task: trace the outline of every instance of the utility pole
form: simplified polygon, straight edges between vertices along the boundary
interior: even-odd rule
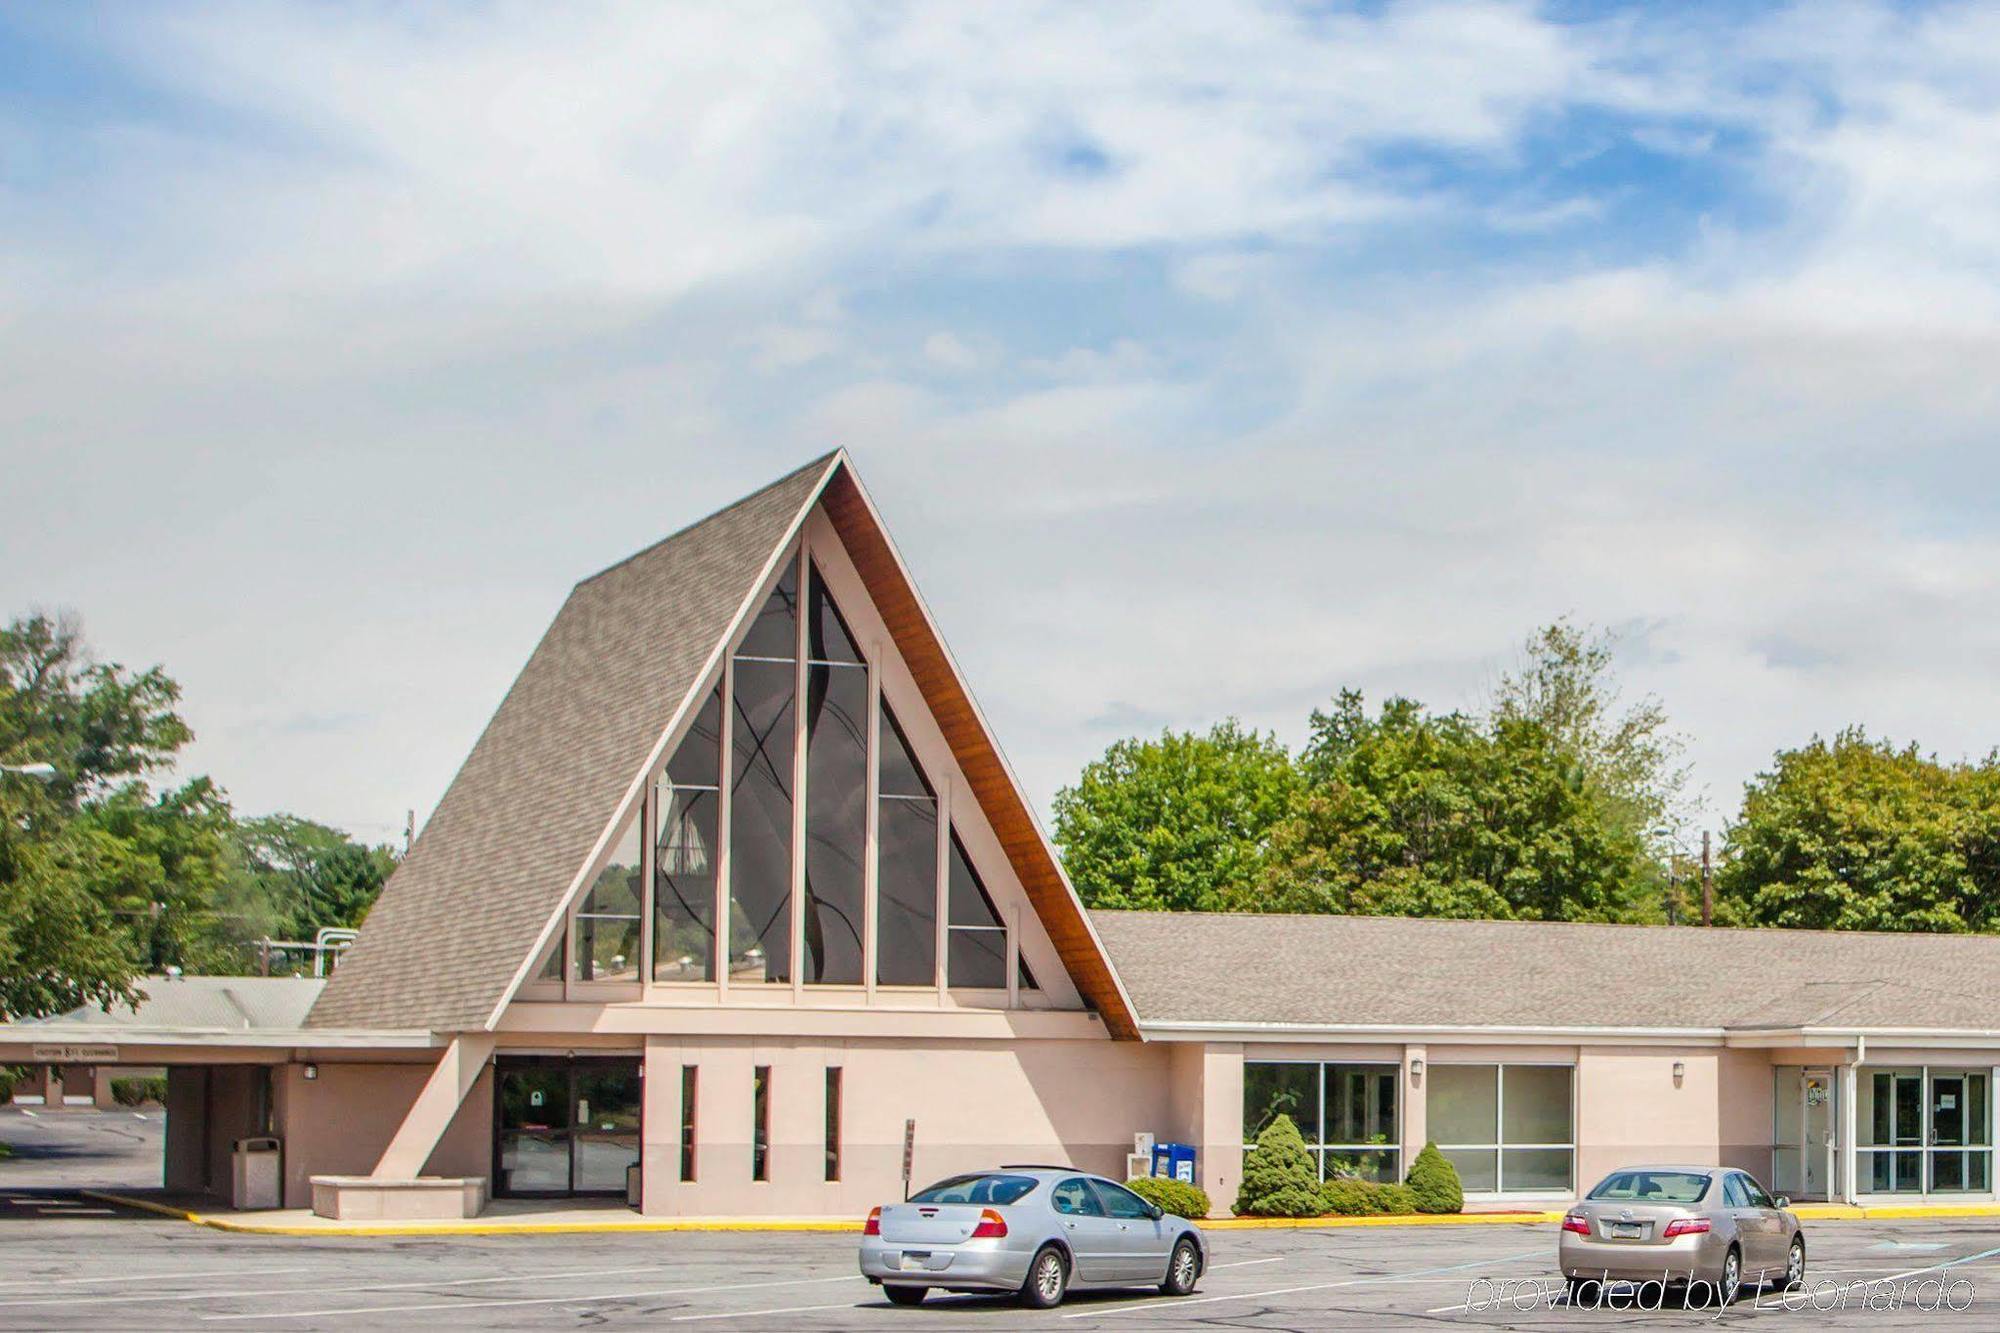
[[[1704,830],[1702,836],[1701,895],[1701,923],[1704,927],[1712,925],[1712,873],[1711,836],[1709,831]]]
[[[406,859],[410,852],[414,837],[415,826],[413,809],[408,809],[406,814],[404,855]]]

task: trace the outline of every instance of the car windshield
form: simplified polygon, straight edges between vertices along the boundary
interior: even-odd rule
[[[1690,1204],[1698,1202],[1707,1190],[1712,1177],[1704,1173],[1675,1171],[1631,1170],[1616,1172],[1606,1178],[1587,1195],[1588,1200],[1669,1204]]]
[[[972,1204],[1011,1205],[1027,1195],[1037,1183],[1034,1178],[1016,1175],[994,1174],[955,1176],[937,1183],[914,1195],[910,1202],[936,1204]]]

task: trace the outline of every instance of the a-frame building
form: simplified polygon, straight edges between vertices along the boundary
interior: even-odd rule
[[[488,1177],[496,1195],[626,1193],[629,1174],[646,1213],[838,1213],[897,1194],[912,1120],[919,1174],[1004,1160],[1060,1159],[1118,1171],[1136,1130],[1161,1124],[1166,1084],[1100,943],[846,454],[837,451],[579,584],[520,674],[311,1013],[307,1028],[425,1030],[449,1045],[376,1159],[318,1172],[321,1211],[427,1210],[450,1181]],[[349,1096],[380,1100],[380,1071],[321,1062],[313,1080],[284,1088],[294,1117],[324,1124]]]

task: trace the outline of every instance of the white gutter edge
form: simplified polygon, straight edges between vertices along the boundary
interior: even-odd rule
[[[1251,1023],[1184,1021],[1139,1024],[1143,1035],[1159,1039],[1215,1039],[1219,1037],[1237,1037],[1248,1040],[1307,1037],[1383,1039],[1461,1037],[1470,1041],[1530,1037],[1569,1038],[1577,1037],[1650,1038],[1717,1040],[1727,1036],[1727,1029],[1711,1028],[1461,1025]]]

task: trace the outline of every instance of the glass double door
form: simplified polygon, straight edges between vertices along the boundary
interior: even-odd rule
[[[1985,1192],[1991,1189],[1990,1074],[1987,1070],[1913,1069],[1863,1071],[1862,1082],[1870,1101],[1862,1177],[1870,1191],[1880,1193],[1930,1193]]]
[[[501,1056],[495,1061],[495,1194],[506,1198],[626,1194],[626,1168],[639,1162],[642,1086],[637,1059]]]

